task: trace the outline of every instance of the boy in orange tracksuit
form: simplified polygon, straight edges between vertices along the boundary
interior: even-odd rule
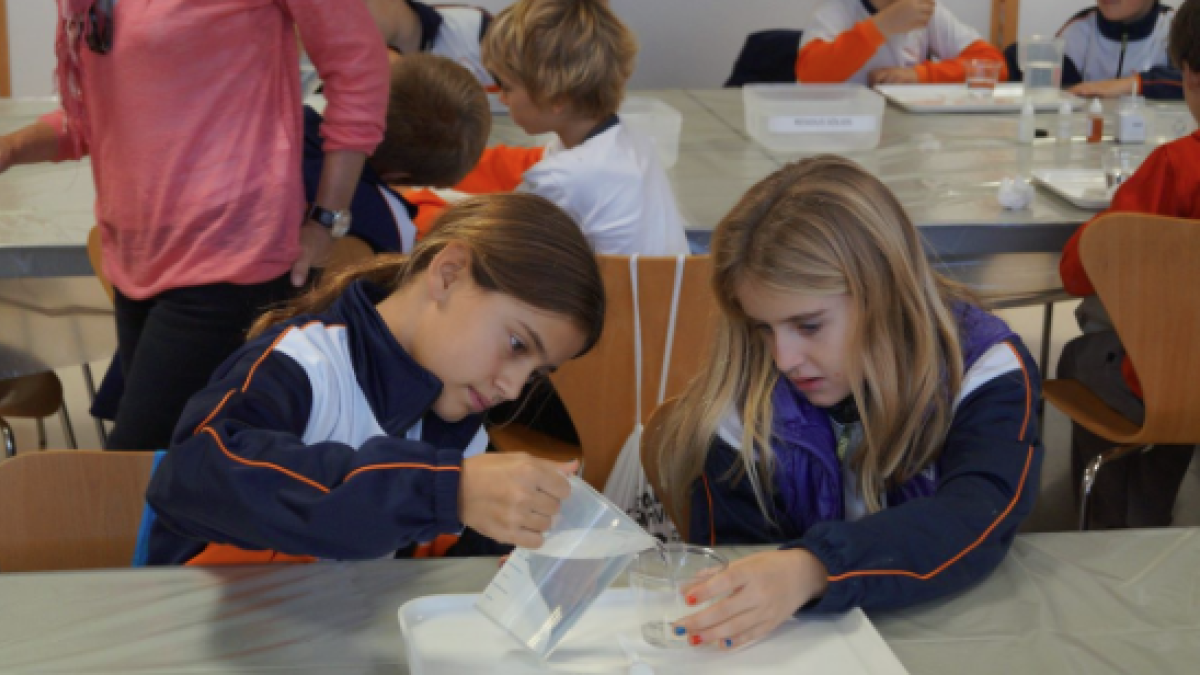
[[[1138,423],[1145,413],[1136,374],[1107,318],[1079,257],[1079,242],[1090,221],[1079,229],[1065,247],[1059,269],[1067,292],[1086,298],[1076,312],[1085,334],[1066,345],[1059,365],[1058,376],[1083,382],[1113,409]],[[1132,455],[1100,473],[1093,489],[1093,525],[1100,527],[1144,527],[1169,525],[1176,496],[1193,454],[1188,447],[1160,447],[1151,452]],[[1140,167],[1116,192],[1108,212],[1134,212],[1200,220],[1200,131],[1163,146],[1151,153]],[[1184,97],[1193,117],[1200,121],[1200,0],[1189,0],[1179,9],[1171,27],[1169,50],[1172,61],[1181,68]],[[1072,463],[1076,480],[1092,458],[1113,445],[1075,425],[1072,438]]]
[[[960,83],[966,80],[966,62],[972,59],[995,61],[1002,64],[1000,80],[1008,79],[1002,53],[981,38],[977,32],[959,21],[946,9],[932,0],[825,0],[815,11],[804,33],[796,64],[797,81],[808,83],[833,83],[848,82],[867,85],[885,84]]]

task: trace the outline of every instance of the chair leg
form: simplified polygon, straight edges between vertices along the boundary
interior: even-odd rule
[[[1093,487],[1100,469],[1107,464],[1124,457],[1134,451],[1143,451],[1153,446],[1147,445],[1118,446],[1098,455],[1091,460],[1087,466],[1082,477],[1080,493],[1080,508],[1078,526],[1079,531],[1085,531],[1089,530],[1090,500]]]
[[[15,436],[9,424],[2,418],[0,418],[0,437],[2,437],[4,448],[4,456],[7,458],[15,457],[16,452],[15,441]]]
[[[89,364],[85,363],[81,365],[86,389],[88,393],[90,402],[94,404],[96,396],[96,389],[93,374]],[[99,440],[102,447],[107,445],[107,434],[102,420],[98,418],[93,418],[96,428]]]
[[[78,449],[78,445],[68,413],[64,402],[59,411],[60,418],[66,440],[72,449]]]
[[[39,418],[35,420],[37,430],[38,442],[38,446],[39,450],[45,450],[47,447],[47,438],[45,425],[43,419]]]
[[[1042,334],[1042,339],[1039,357],[1039,366],[1043,383],[1048,377],[1051,338],[1054,309],[1054,303],[1046,303],[1044,307]],[[1039,428],[1044,434],[1045,424],[1045,398],[1040,396],[1036,404],[1036,412]]]

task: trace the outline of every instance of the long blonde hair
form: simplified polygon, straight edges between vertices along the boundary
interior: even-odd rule
[[[769,506],[777,463],[772,449],[773,408],[771,394],[780,376],[767,343],[753,328],[738,303],[736,290],[749,279],[772,290],[815,295],[848,295],[856,317],[847,352],[853,356],[846,366],[864,429],[864,443],[852,460],[861,493],[870,512],[881,510],[881,493],[910,479],[938,457],[953,414],[953,400],[964,376],[958,329],[950,307],[955,301],[970,301],[968,292],[934,272],[925,259],[922,240],[893,194],[879,181],[853,162],[836,156],[819,156],[786,166],[751,188],[718,226],[712,239],[713,287],[721,311],[707,371],[692,381],[664,425],[658,472],[667,478],[667,497],[678,512],[687,506],[722,417],[738,411],[744,424],[736,481],[748,476],[765,517],[775,518]]]
[[[468,198],[448,208],[410,254],[380,254],[321,281],[316,287],[282,307],[264,313],[253,324],[248,337],[256,337],[274,325],[297,316],[325,311],[357,280],[368,280],[393,292],[415,279],[448,244],[458,242],[470,249],[470,271],[473,281],[484,290],[504,293],[532,307],[566,317],[584,333],[585,341],[580,356],[594,347],[602,331],[605,312],[604,286],[595,256],[578,226],[561,208],[539,196],[522,193],[504,193]]]

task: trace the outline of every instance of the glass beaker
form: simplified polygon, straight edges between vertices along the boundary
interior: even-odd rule
[[[596,599],[625,568],[638,552],[657,546],[657,541],[621,510],[576,476],[570,476],[571,492],[546,535],[543,545],[536,550],[519,548],[514,551],[476,603],[476,608],[541,658],[547,658]]]
[[[638,553],[629,568],[628,581],[634,595],[641,635],[646,642],[654,646],[668,648],[687,646],[687,637],[676,634],[671,624],[687,615],[700,611],[710,604],[687,605],[685,598],[691,587],[709,577],[727,569],[729,561],[711,549],[685,544],[672,543],[659,548]]]
[[[1021,40],[1018,46],[1018,64],[1023,72],[1023,78],[1026,94],[1032,98],[1036,107],[1054,105],[1059,101],[1064,57],[1065,40],[1061,38],[1035,35]]]

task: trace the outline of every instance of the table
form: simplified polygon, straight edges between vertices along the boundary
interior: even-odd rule
[[[112,674],[319,673],[388,675],[408,672],[396,612],[408,600],[429,594],[481,592],[496,570],[496,559],[482,558],[197,569],[173,568],[0,575],[0,673]],[[958,675],[968,663],[972,675],[1027,673],[1086,673],[1093,675],[1136,673],[1192,673],[1200,653],[1200,529],[1182,529],[1021,535],[997,572],[979,586],[951,599],[908,610],[871,616],[876,628],[912,674]],[[736,558],[748,549],[725,549]]]

